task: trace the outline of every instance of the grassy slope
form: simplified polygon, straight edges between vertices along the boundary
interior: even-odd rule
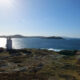
[[[77,56],[63,56],[58,53],[57,53],[53,51],[44,50],[28,49],[23,49],[25,50],[21,50],[11,51],[12,52],[5,51],[1,53],[0,54],[0,80],[34,80],[32,79],[39,80],[80,80],[80,64],[77,58],[75,57]],[[13,54],[15,53],[15,54],[13,57],[12,54]]]

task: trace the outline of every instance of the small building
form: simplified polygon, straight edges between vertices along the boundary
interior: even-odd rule
[[[12,48],[12,42],[11,37],[9,37],[7,38],[7,42],[6,46],[7,50],[11,50]]]

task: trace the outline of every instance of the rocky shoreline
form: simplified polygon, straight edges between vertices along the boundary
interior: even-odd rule
[[[80,80],[80,59],[79,55],[80,55],[79,53],[80,51],[66,51],[66,50],[58,52],[46,50],[47,49],[40,50],[42,49],[23,49],[15,50],[7,51],[3,49],[0,49],[0,80],[35,80],[33,79],[38,80]]]

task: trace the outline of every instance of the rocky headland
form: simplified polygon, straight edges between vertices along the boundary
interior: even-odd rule
[[[0,80],[80,80],[80,51],[74,50],[76,51],[66,51],[66,50],[58,52],[46,50],[45,49],[41,50],[42,49],[23,49],[13,50],[7,51],[1,48],[0,51]]]

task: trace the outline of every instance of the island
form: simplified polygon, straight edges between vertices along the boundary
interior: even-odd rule
[[[48,36],[50,37],[42,36],[25,36],[21,35],[17,34],[19,35],[11,35],[7,36],[3,35],[5,36],[0,36],[0,38],[5,38],[9,37],[14,38],[35,38],[48,39],[65,39],[63,37],[55,36]]]
[[[44,39],[65,39],[62,37],[55,36],[52,36],[48,37],[41,37]]]

